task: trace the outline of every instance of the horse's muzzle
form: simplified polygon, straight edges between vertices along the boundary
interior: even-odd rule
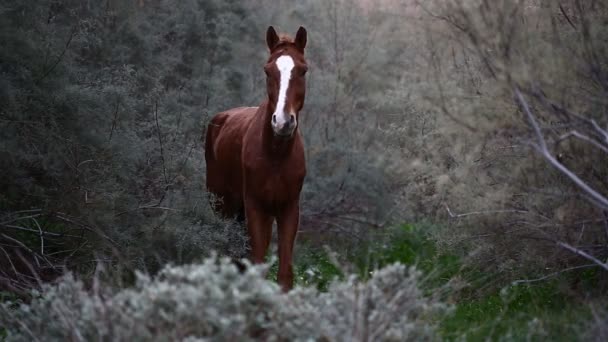
[[[296,118],[294,114],[289,114],[289,120],[284,122],[276,119],[276,115],[273,115],[272,120],[272,128],[275,135],[281,137],[291,137],[296,129],[297,123]]]

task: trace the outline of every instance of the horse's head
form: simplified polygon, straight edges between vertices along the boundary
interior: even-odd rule
[[[294,40],[286,36],[279,37],[271,25],[267,31],[266,39],[270,54],[268,61],[264,68],[267,78],[267,89],[269,101],[269,110],[273,113],[271,119],[271,125],[275,135],[288,137],[292,136],[297,127],[299,110],[303,107],[305,96],[305,77],[307,66],[304,56],[304,50],[307,40],[307,33],[304,28],[300,27]]]

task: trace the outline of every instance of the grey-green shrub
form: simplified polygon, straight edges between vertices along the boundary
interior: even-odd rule
[[[579,254],[573,253],[557,242],[566,243],[599,260],[606,260],[605,208],[590,200],[589,196],[531,147],[538,139],[518,100],[514,98],[515,88],[520,89],[537,120],[551,154],[603,196],[608,194],[606,154],[596,146],[608,146],[602,130],[608,126],[605,99],[608,94],[608,73],[606,20],[608,13],[606,2],[502,0],[442,1],[420,2],[421,20],[414,22],[419,31],[403,41],[426,37],[414,59],[418,66],[404,71],[405,82],[400,94],[412,93],[415,100],[411,114],[404,110],[402,121],[386,130],[391,147],[402,146],[403,158],[413,160],[404,173],[408,184],[405,199],[415,211],[410,217],[422,212],[422,219],[438,218],[448,227],[436,237],[442,246],[490,272],[500,271],[493,284],[505,283],[534,274],[543,275],[591,263]],[[597,140],[595,146],[586,141],[565,138],[574,131]],[[605,292],[607,282],[604,274],[595,290]],[[592,118],[601,129],[596,131],[589,123]]]
[[[368,222],[382,224],[393,211],[395,189],[392,175],[398,160],[387,155],[375,135],[375,119],[384,109],[383,93],[395,82],[382,67],[403,49],[386,39],[373,39],[374,35],[392,32],[380,15],[375,20],[362,8],[347,2],[302,1],[294,5],[267,1],[258,3],[220,0],[104,1],[28,1],[6,0],[0,6],[0,40],[4,41],[0,54],[0,168],[5,172],[0,182],[0,222],[15,218],[31,232],[5,230],[4,234],[47,256],[51,263],[78,272],[91,272],[98,258],[117,260],[114,251],[119,251],[123,265],[129,268],[159,269],[166,262],[185,263],[214,249],[223,254],[240,256],[245,252],[241,229],[229,230],[209,212],[204,184],[205,168],[200,134],[212,114],[230,107],[259,104],[265,97],[263,65],[267,57],[263,31],[271,24],[292,35],[299,24],[307,27],[310,34],[307,57],[309,61],[308,92],[301,126],[307,148],[308,174],[302,197],[302,228],[311,229],[355,230],[363,236]],[[115,241],[114,245],[94,234],[45,238],[45,252],[41,252],[37,222],[43,230],[60,234],[88,227]],[[41,213],[35,220],[21,219],[16,213],[35,208]],[[20,277],[8,267],[0,267],[0,276],[7,279]],[[24,247],[20,249],[34,265],[36,256]],[[12,262],[19,259],[10,249]],[[216,243],[236,240],[234,244]]]
[[[34,338],[48,341],[61,340],[87,341],[91,340],[120,341],[158,340],[165,341],[202,339],[215,341],[238,340],[293,340],[370,341],[383,340],[408,341],[431,340],[434,335],[433,315],[445,309],[445,305],[424,296],[418,287],[420,272],[397,263],[375,272],[368,282],[361,282],[352,276],[345,281],[333,283],[325,294],[311,288],[297,288],[286,294],[282,293],[278,285],[264,278],[268,265],[252,266],[242,273],[226,258],[210,257],[202,263],[177,267],[167,266],[157,275],[152,277],[139,273],[136,285],[131,288],[116,290],[95,282],[90,290],[70,274],[53,285],[48,285],[28,304],[4,303],[1,308],[0,323],[7,328],[7,341],[28,341]]]

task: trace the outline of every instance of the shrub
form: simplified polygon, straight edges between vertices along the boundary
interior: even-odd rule
[[[28,304],[6,303],[1,308],[0,324],[7,327],[7,341],[25,341],[35,337],[50,340],[104,340],[121,341],[144,340],[192,340],[202,338],[213,340],[311,340],[349,341],[354,340],[431,340],[434,335],[433,315],[446,308],[443,304],[423,296],[417,285],[420,273],[397,263],[375,272],[367,282],[360,282],[353,276],[342,282],[334,282],[324,294],[313,288],[298,288],[284,295],[277,284],[264,279],[269,265],[251,266],[242,274],[227,258],[210,257],[202,263],[176,267],[168,266],[154,277],[139,273],[137,283],[133,288],[115,289],[95,282],[90,290],[72,275],[67,275],[53,285],[48,285]]]
[[[450,223],[450,227],[437,236],[443,249],[455,250],[468,261],[489,272],[498,269],[500,274],[497,285],[504,285],[514,279],[532,275],[554,277],[562,271],[581,275],[583,269],[606,270],[606,216],[608,188],[606,182],[607,128],[605,99],[607,94],[606,19],[608,8],[604,2],[556,1],[454,1],[419,2],[423,18],[418,23],[426,38],[426,54],[417,59],[421,73],[403,88],[403,93],[417,85],[417,96],[428,101],[416,101],[413,113],[428,109],[435,120],[417,120],[422,132],[397,140],[410,131],[402,127],[419,127],[400,124],[386,132],[393,146],[403,146],[403,156],[413,158],[417,165],[409,174],[412,190],[405,196],[412,205],[430,219],[436,217]],[[597,281],[596,291],[606,291],[606,272]]]

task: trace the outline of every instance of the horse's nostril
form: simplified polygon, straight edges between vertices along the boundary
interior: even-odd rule
[[[276,124],[276,115],[273,115],[272,118],[272,122]]]
[[[295,115],[290,115],[290,124],[294,124],[295,120]]]

